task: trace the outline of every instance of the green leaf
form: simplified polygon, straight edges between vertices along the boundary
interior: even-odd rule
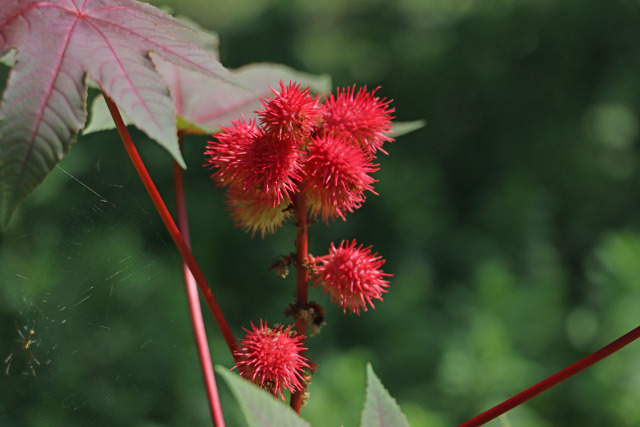
[[[8,53],[1,57],[0,58],[0,64],[2,64],[10,68],[14,66],[15,64],[15,57],[17,52],[15,49],[11,49]]]
[[[91,104],[90,111],[90,119],[88,124],[81,132],[86,135],[90,133],[108,130],[115,129],[115,125],[104,98],[102,94],[100,94],[95,96]],[[132,120],[122,111],[120,113],[122,117],[124,124],[128,126],[133,124]]]
[[[213,129],[197,123],[192,122],[181,116],[177,116],[177,126],[180,132],[185,134],[200,135],[210,135],[218,129]]]
[[[310,427],[309,423],[301,418],[291,408],[275,398],[269,393],[261,389],[254,384],[242,378],[238,375],[221,366],[216,366],[216,371],[227,383],[244,413],[249,427]]]
[[[414,131],[426,126],[426,121],[422,120],[415,120],[417,121],[403,122],[393,123],[392,128],[392,132],[389,134],[394,138],[396,138]]]
[[[361,427],[410,427],[405,416],[401,411],[395,400],[390,395],[381,382],[375,374],[370,364],[367,364],[367,385],[366,398],[364,408],[362,415]]]

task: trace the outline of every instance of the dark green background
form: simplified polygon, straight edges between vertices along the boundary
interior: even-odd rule
[[[347,220],[313,226],[309,249],[317,254],[325,253],[331,241],[355,238],[386,258],[385,271],[395,274],[385,301],[360,316],[344,315],[316,289],[311,296],[327,308],[327,327],[309,342],[309,354],[319,366],[303,416],[315,426],[357,426],[364,397],[364,371],[368,360],[415,427],[456,425],[576,361],[638,325],[640,296],[640,179],[638,149],[640,95],[640,5],[637,1],[447,0],[204,1],[175,0],[169,5],[219,34],[222,64],[232,68],[253,62],[280,62],[304,71],[330,74],[336,86],[365,85],[394,100],[398,121],[426,119],[427,127],[394,141],[381,161],[375,195]],[[58,169],[25,201],[0,241],[0,358],[19,346],[13,321],[36,330],[37,377],[26,375],[25,354],[17,353],[10,377],[0,376],[0,425],[207,425],[207,409],[182,288],[179,257],[113,131],[81,137],[60,166],[91,189],[93,193]],[[208,178],[202,153],[207,137],[186,140],[187,186],[194,251],[237,337],[251,321],[285,322],[282,311],[292,299],[294,279],[282,280],[266,270],[276,257],[291,251],[295,232],[291,226],[265,240],[251,238],[233,226],[224,208],[223,195]],[[635,344],[488,425],[496,426],[636,426],[640,424],[640,344]],[[173,203],[169,155],[134,131],[144,158],[169,205]],[[205,313],[215,363],[229,367],[233,364],[209,314]],[[223,385],[223,399],[228,425],[241,425],[234,404]]]

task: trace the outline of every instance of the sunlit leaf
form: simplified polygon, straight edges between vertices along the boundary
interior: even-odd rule
[[[180,164],[184,165],[178,146],[175,107],[166,83],[155,68],[151,55],[173,64],[210,77],[230,81],[230,76],[211,52],[203,47],[215,44],[208,42],[209,36],[183,23],[154,7],[132,0],[111,1],[107,0],[0,0],[0,57],[16,48],[15,65],[10,74],[0,110],[0,177],[3,223],[7,223],[16,206],[33,190],[65,155],[85,120],[86,82],[88,75],[110,96],[134,124],[167,149]]]
[[[217,366],[216,371],[226,382],[233,393],[246,418],[249,427],[310,427],[309,423],[301,418],[287,405],[282,402],[266,391],[261,389],[254,384],[229,371],[223,367]]]

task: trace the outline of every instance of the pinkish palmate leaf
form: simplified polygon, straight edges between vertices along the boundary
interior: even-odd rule
[[[181,67],[218,79],[232,81],[230,76],[211,52],[203,49],[209,37],[154,7],[132,0],[0,0],[0,57],[17,48],[16,63],[10,74],[0,110],[0,188],[3,223],[7,223],[16,206],[33,190],[65,155],[85,120],[86,77],[90,75],[139,128],[166,148],[179,163],[184,165],[178,146],[175,107],[166,83],[157,71],[150,57],[151,53]]]
[[[264,106],[260,100],[273,94],[270,87],[278,89],[280,81],[287,83],[294,81],[300,83],[302,87],[310,87],[312,92],[321,94],[331,92],[331,78],[327,75],[314,75],[297,71],[283,65],[264,63],[251,64],[232,71],[234,79],[247,88],[232,86],[174,66],[161,58],[154,56],[153,59],[159,71],[168,82],[171,91],[176,101],[176,108],[180,117],[205,129],[207,134],[218,130],[222,126],[229,126],[233,120],[243,115],[247,121],[256,116],[256,111]]]
[[[178,116],[178,130],[188,134],[210,134],[219,130],[220,126],[230,126],[232,121],[243,115],[247,121],[256,116],[256,111],[264,106],[260,100],[274,94],[269,87],[279,88],[279,82],[297,81],[303,87],[310,87],[311,91],[318,94],[324,94],[331,91],[331,78],[327,75],[315,75],[301,72],[280,64],[262,63],[251,64],[230,71],[235,80],[244,87],[230,85],[202,74],[180,68],[153,54],[153,60],[158,70],[167,82],[176,104],[176,112]],[[103,98],[98,95],[91,106],[91,115],[89,123],[83,132],[85,134],[98,131],[112,129],[114,126]]]

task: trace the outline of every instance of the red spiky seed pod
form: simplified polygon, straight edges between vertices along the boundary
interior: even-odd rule
[[[316,285],[320,284],[324,292],[330,295],[332,302],[342,307],[345,313],[348,308],[351,313],[359,314],[360,310],[367,311],[367,305],[374,309],[373,299],[382,301],[382,294],[386,292],[389,286],[389,282],[383,278],[392,274],[384,273],[380,268],[385,262],[381,257],[371,251],[371,246],[364,248],[362,246],[356,247],[357,243],[354,239],[351,243],[341,242],[337,249],[332,242],[328,255],[311,258],[311,262],[316,265],[315,269],[317,273]]]
[[[300,83],[290,82],[286,87],[281,80],[280,85],[280,91],[273,89],[275,97],[262,100],[264,108],[258,111],[261,125],[267,133],[272,133],[281,138],[292,139],[301,142],[303,138],[308,137],[321,120],[321,113],[317,97],[315,98],[309,93],[309,88],[300,89]]]
[[[365,191],[369,191],[376,195],[372,185],[376,180],[370,175],[377,170],[377,165],[372,163],[371,157],[366,155],[361,148],[350,143],[346,139],[328,134],[324,134],[320,137],[313,139],[309,147],[309,151],[305,164],[305,169],[307,180],[304,191],[306,192],[310,207],[311,216],[320,216],[326,221],[337,216],[344,220],[346,213],[352,212],[361,206],[365,199]]]
[[[253,238],[257,232],[264,238],[266,234],[273,234],[288,219],[293,216],[290,206],[290,201],[286,198],[278,204],[274,206],[270,200],[263,197],[261,191],[256,191],[236,189],[231,189],[227,194],[227,199],[226,203],[237,226],[251,232]]]
[[[387,154],[382,148],[384,143],[394,141],[388,135],[391,131],[392,114],[395,110],[389,107],[391,100],[376,98],[375,93],[379,88],[367,93],[366,87],[360,88],[356,93],[355,86],[337,91],[336,95],[331,94],[322,106],[324,131],[345,138],[350,138],[363,148],[366,152],[373,156],[378,150]]]
[[[251,148],[254,144],[255,139],[259,137],[261,133],[254,120],[247,123],[243,117],[240,119],[232,121],[232,127],[221,127],[221,131],[213,135],[215,140],[208,142],[204,153],[207,158],[205,166],[215,170],[211,176],[220,187],[237,186],[241,183],[245,168],[243,164],[243,160]]]
[[[241,376],[268,390],[275,396],[279,395],[284,400],[282,390],[286,389],[294,393],[304,388],[304,373],[310,366],[309,361],[299,353],[306,349],[303,345],[304,336],[296,336],[290,324],[285,330],[283,324],[270,329],[261,319],[259,328],[251,323],[251,330],[244,329],[247,333],[235,353],[237,364],[233,367],[238,369]]]

